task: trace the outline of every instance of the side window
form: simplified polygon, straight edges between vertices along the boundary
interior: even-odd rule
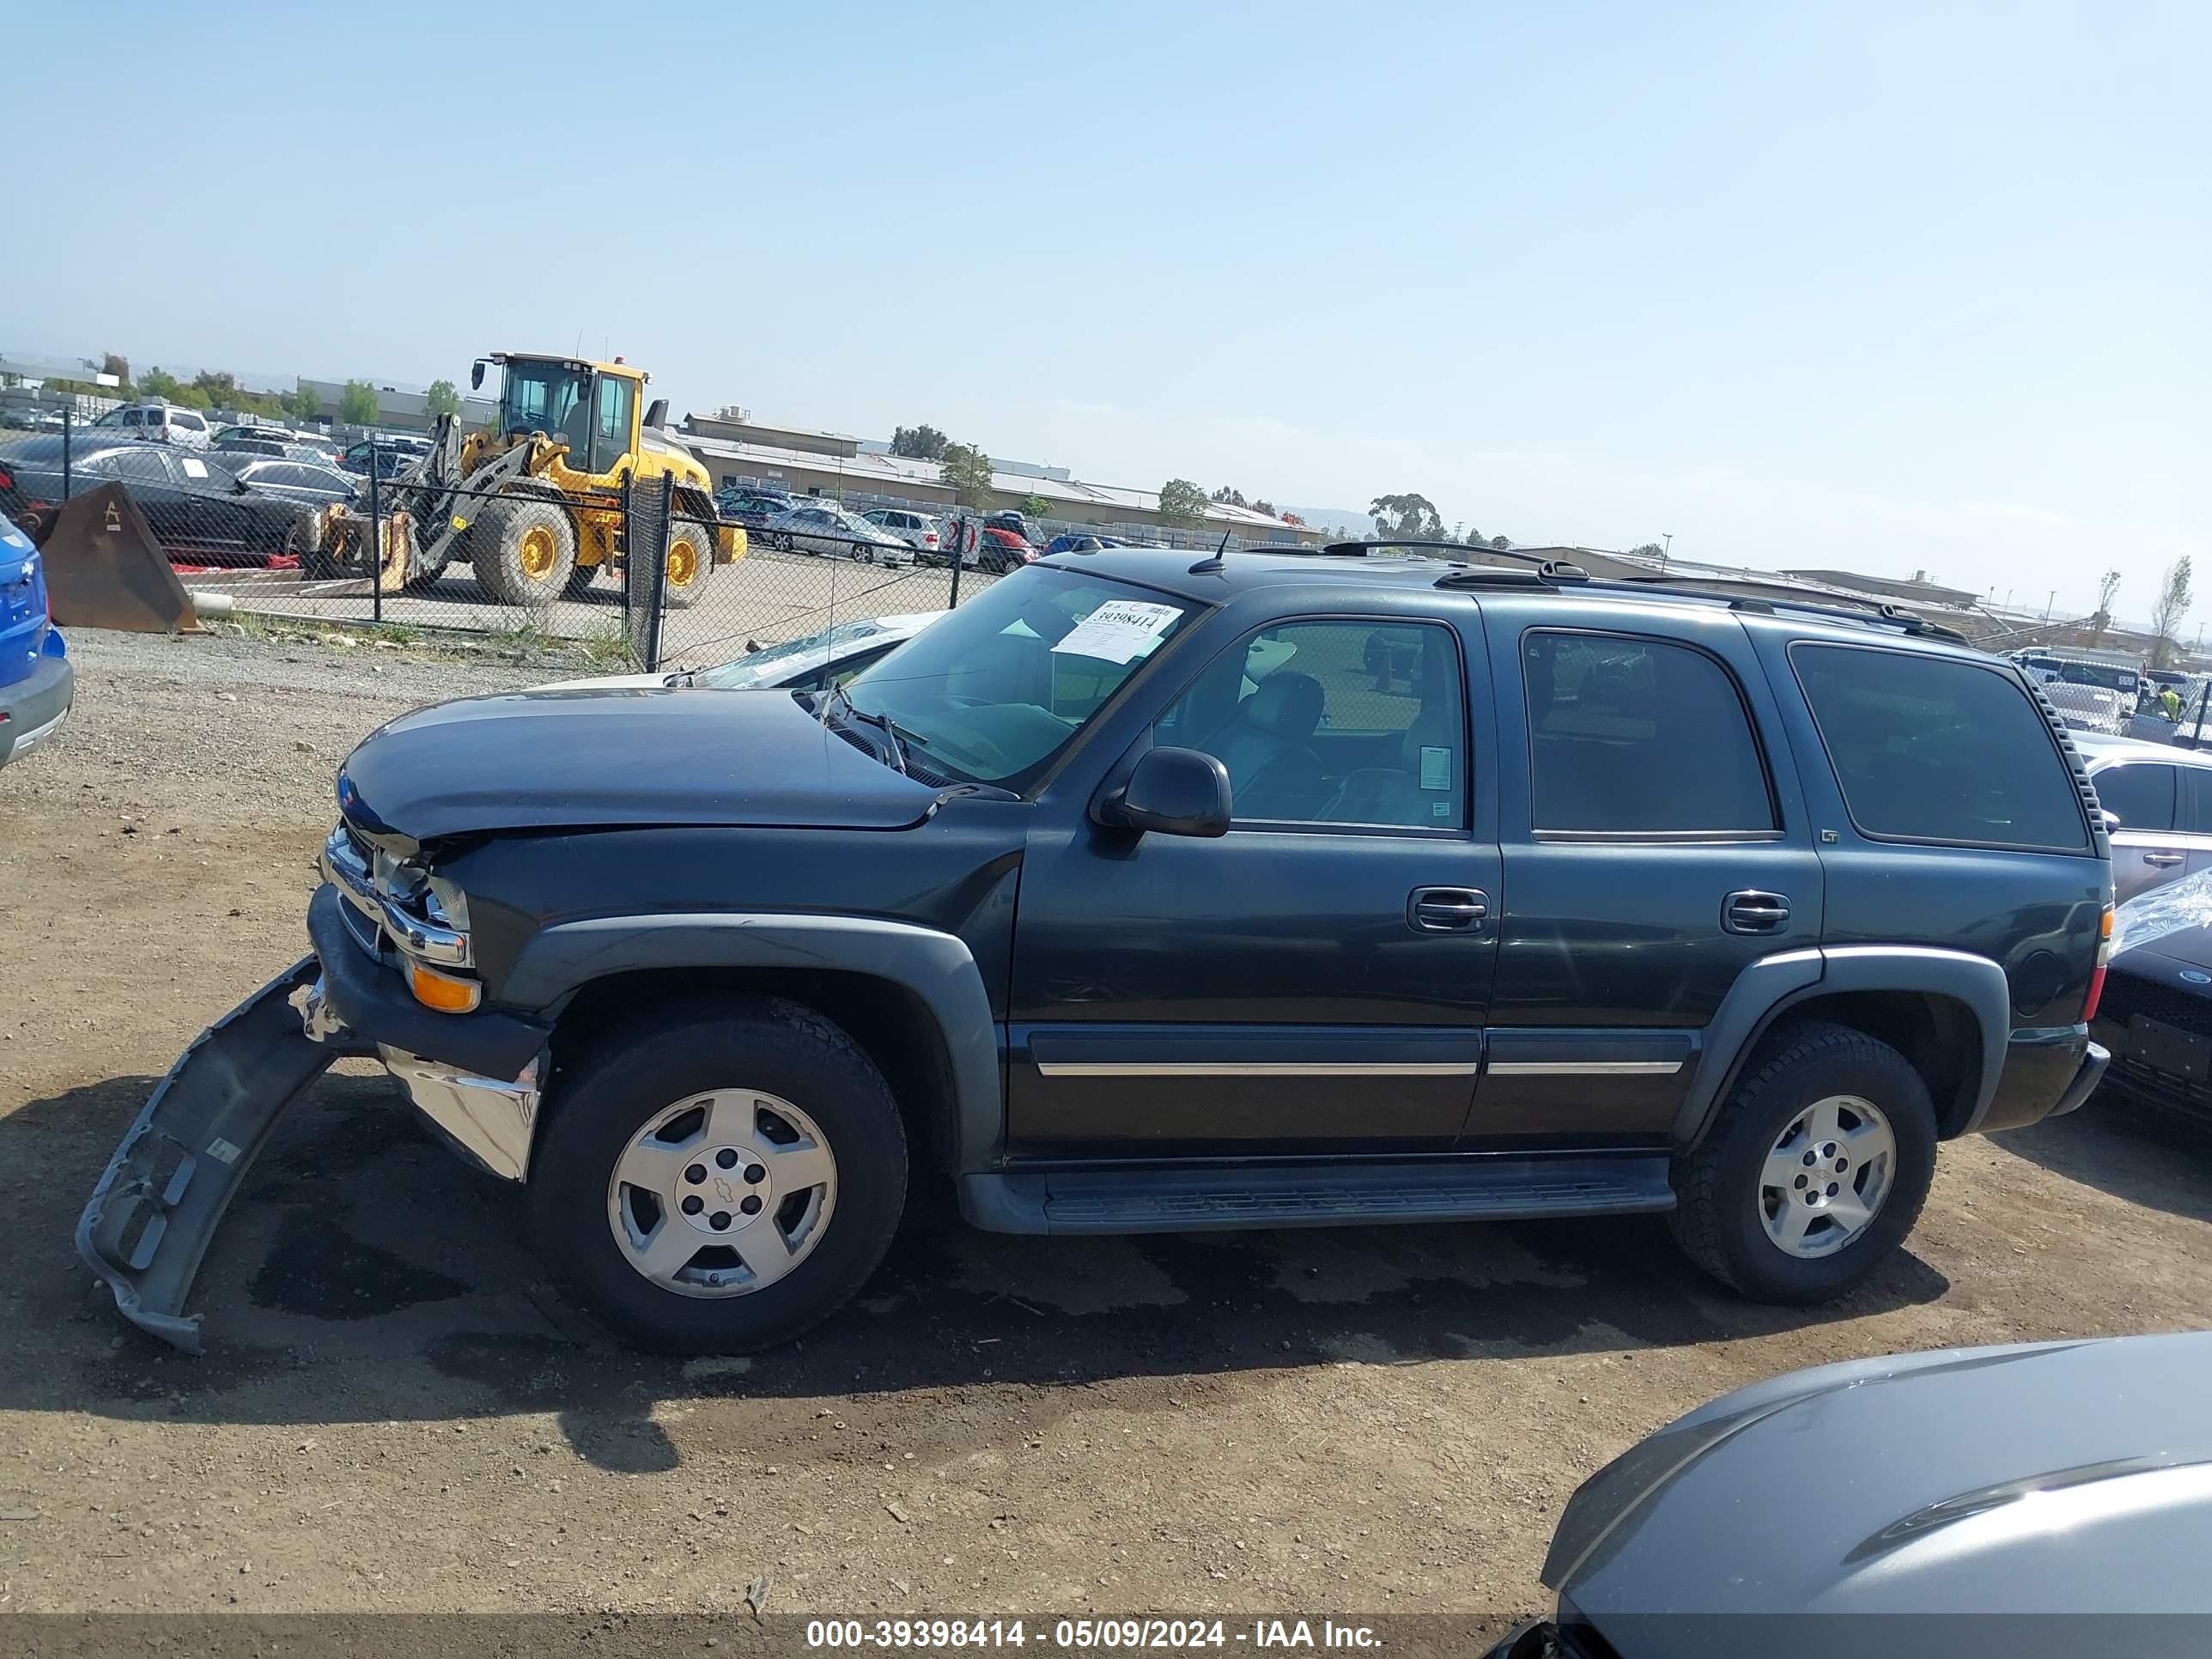
[[[592,441],[592,471],[600,473],[610,471],[629,448],[630,416],[635,394],[635,383],[622,376],[610,374],[599,378]]]
[[[143,426],[147,412],[136,407],[123,410],[121,422],[124,426],[135,428]]]
[[[2117,816],[2122,830],[2158,832],[2170,831],[2175,827],[2175,767],[2161,764],[2121,764],[2096,773],[2094,781],[2101,807]]]
[[[169,486],[173,481],[168,457],[160,450],[139,448],[118,452],[115,459],[116,474],[127,486]]]
[[[1856,825],[1877,836],[2077,851],[2088,847],[2087,826],[2074,781],[2045,720],[2009,672],[1972,660],[1891,650],[1802,642],[1791,647],[1790,656]]]
[[[1771,833],[1779,827],[1762,759],[1739,688],[1726,668],[1703,652],[1683,644],[1637,636],[1533,630],[1523,637],[1522,665],[1529,733],[1533,830],[1539,831],[1639,836],[1692,834],[1744,835]]]
[[[2178,791],[2175,826],[2184,833],[2212,835],[2212,770],[2195,767],[2176,768]]]
[[[1155,741],[1213,754],[1229,772],[1236,820],[1451,830],[1466,827],[1468,761],[1463,683],[1456,637],[1443,624],[1351,620],[1282,623],[1249,637],[1213,662],[1155,724]]]

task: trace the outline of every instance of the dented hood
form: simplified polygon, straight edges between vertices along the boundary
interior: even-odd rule
[[[656,689],[534,691],[460,700],[410,713],[372,732],[348,757],[338,775],[338,799],[346,819],[366,836],[397,849],[449,836],[514,830],[684,825],[811,827],[893,830],[925,820],[942,791],[905,777],[820,725],[786,690],[680,691]]]

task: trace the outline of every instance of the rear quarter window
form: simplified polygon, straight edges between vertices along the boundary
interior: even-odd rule
[[[2013,676],[1998,669],[1963,659],[1865,647],[1800,642],[1789,653],[1856,826],[1867,836],[1899,839],[2081,852],[2089,846],[2087,829],[2073,779],[2047,724]]]

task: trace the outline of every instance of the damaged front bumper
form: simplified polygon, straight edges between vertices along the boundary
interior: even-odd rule
[[[279,1116],[338,1058],[378,1057],[427,1120],[465,1158],[504,1179],[524,1178],[537,1115],[544,1027],[506,1015],[444,1016],[420,1007],[401,988],[401,980],[347,931],[335,890],[325,885],[309,905],[311,952],[198,1036],[148,1099],[94,1189],[76,1230],[78,1252],[112,1291],[119,1310],[139,1328],[188,1352],[202,1352],[199,1316],[185,1314],[184,1304],[217,1226]],[[443,1050],[451,1059],[425,1058],[424,1048]]]
[[[183,1314],[184,1301],[218,1224],[279,1116],[337,1058],[369,1051],[336,1030],[320,1042],[307,1035],[319,965],[312,953],[254,994],[196,1038],[149,1097],[96,1184],[76,1229],[78,1252],[112,1290],[119,1311],[140,1328],[189,1352],[201,1352],[199,1318]]]

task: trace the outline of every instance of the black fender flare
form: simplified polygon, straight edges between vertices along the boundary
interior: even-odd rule
[[[1779,1018],[1814,997],[1856,992],[1901,992],[1949,997],[1972,1010],[1982,1043],[1975,1097],[1959,1133],[1972,1133],[1984,1119],[1997,1088],[2011,1035],[2011,994],[2003,968],[1989,957],[1962,951],[1918,945],[1862,945],[1788,951],[1759,959],[1741,973],[1703,1034],[1698,1064],[1672,1127],[1674,1143],[1686,1148],[1700,1140],[1749,1054]]]
[[[1002,1145],[1005,1112],[998,1028],[981,970],[965,941],[948,933],[899,921],[858,916],[768,913],[678,913],[655,915],[599,917],[556,924],[527,941],[500,988],[501,1000],[513,1006],[555,1011],[593,981],[640,970],[729,967],[844,972],[894,983],[917,998],[938,1026],[952,1079],[955,1121],[949,1127],[957,1170],[988,1168]]]

